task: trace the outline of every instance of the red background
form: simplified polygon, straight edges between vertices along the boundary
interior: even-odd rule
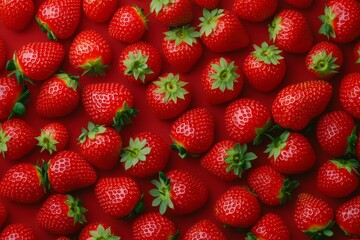
[[[131,135],[145,130],[157,133],[170,143],[169,132],[172,121],[160,121],[151,112],[144,98],[146,86],[136,86],[125,81],[118,69],[118,57],[126,45],[110,38],[107,31],[108,23],[96,23],[87,19],[83,13],[80,23],[74,36],[82,30],[89,29],[96,30],[109,40],[113,53],[113,60],[112,67],[105,77],[91,79],[86,77],[80,78],[80,82],[83,86],[89,83],[102,82],[120,82],[128,86],[134,95],[135,105],[139,112],[132,125],[124,128],[121,133],[125,147]],[[267,27],[273,17],[260,23],[243,22],[252,42],[247,48],[227,54],[215,54],[204,48],[204,54],[198,63],[191,72],[183,75],[190,83],[194,93],[190,108],[199,107],[207,107],[215,117],[216,125],[215,142],[229,138],[224,127],[224,114],[227,104],[217,105],[209,105],[202,96],[202,91],[200,85],[200,77],[202,70],[210,59],[221,56],[228,56],[235,60],[237,65],[241,67],[243,61],[247,54],[253,50],[252,44],[260,44],[268,39]],[[213,213],[213,206],[218,197],[231,186],[245,184],[246,173],[241,179],[228,183],[213,177],[199,165],[199,159],[181,159],[173,152],[166,169],[184,169],[191,172],[201,179],[205,181],[210,191],[209,199],[203,207],[191,215],[180,217],[168,216],[174,221],[183,237],[188,228],[201,219],[210,219],[221,227],[220,223],[215,220]],[[331,157],[322,152],[312,132],[307,135],[317,154],[317,163],[315,167],[304,174],[291,176],[292,179],[298,179],[302,185],[294,192],[293,197],[286,205],[270,208],[263,205],[263,213],[274,212],[280,215],[287,223],[292,235],[292,239],[306,239],[305,235],[297,229],[293,220],[295,197],[301,192],[309,192],[324,199],[330,203],[334,210],[342,203],[354,195],[359,194],[359,190],[347,198],[341,199],[330,199],[318,193],[315,185],[316,173],[319,166]],[[41,83],[35,83],[34,87],[29,85],[31,93],[30,102],[27,108],[27,113],[22,117],[37,129],[53,121],[60,121],[68,127],[70,134],[70,141],[67,148],[78,150],[77,138],[81,132],[81,128],[87,126],[88,118],[81,104],[71,115],[56,119],[45,119],[38,116],[34,110],[34,103]],[[249,97],[258,99],[270,108],[277,91],[289,84],[314,79],[312,75],[306,71],[304,64],[305,54],[284,54],[287,65],[287,72],[284,80],[277,89],[269,93],[260,93],[246,83],[240,97]],[[131,232],[132,221],[125,221],[112,218],[104,213],[97,202],[92,187],[72,193],[83,200],[84,206],[88,209],[87,216],[88,222],[102,221],[112,225],[123,239],[132,239]],[[56,236],[47,233],[36,225],[34,218],[42,202],[30,205],[18,204],[3,200],[9,212],[9,216],[6,225],[12,223],[26,223],[32,226],[36,233],[38,239],[55,239]],[[35,41],[48,41],[33,19],[31,23],[24,31],[16,32],[0,27],[0,34],[7,47],[7,59],[11,58],[13,52],[24,44]],[[354,63],[352,52],[355,43],[340,45],[344,55],[344,65],[341,72],[330,80],[335,90],[327,111],[340,109],[338,97],[338,89],[341,78],[347,73],[353,72],[360,67]],[[325,1],[318,0],[309,8],[301,11],[308,19],[317,42],[326,40],[324,36],[320,36],[317,32],[321,24],[318,18],[323,12]],[[156,22],[150,15],[149,20],[149,30],[145,35],[143,40],[150,42],[161,52],[161,41],[167,28]],[[152,188],[151,179],[136,179],[144,192],[145,202],[145,212],[156,211],[151,205],[152,198],[147,191]],[[50,154],[39,154],[39,148],[35,148],[29,155],[18,161],[34,163],[40,159],[50,160]],[[145,9],[145,13],[149,12],[150,0],[122,0],[119,5],[131,5],[135,4]],[[258,147],[249,147],[259,155],[258,159],[254,161],[254,165],[267,164],[267,158],[262,152],[266,148],[264,144]],[[126,175],[125,171],[118,165],[115,171],[98,171],[98,177]],[[237,230],[231,229],[222,229],[229,239],[243,239],[244,234]],[[74,75],[81,74],[70,66],[68,58],[65,58],[62,69]],[[0,177],[15,163],[3,160],[0,164]],[[193,25],[198,24],[198,18],[203,14],[200,7],[193,5],[195,15]],[[338,227],[333,227],[336,233],[333,239],[347,239]],[[218,7],[230,9],[233,1],[223,0]],[[175,72],[168,63],[164,60],[162,72]],[[291,7],[281,0],[277,12]],[[61,41],[68,52],[72,38]],[[44,1],[36,1],[36,10],[40,5]],[[7,74],[3,68],[0,73],[2,77]]]

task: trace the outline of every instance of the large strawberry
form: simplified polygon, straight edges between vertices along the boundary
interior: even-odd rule
[[[273,213],[268,213],[264,215],[263,215],[257,223],[251,228],[251,232],[248,233],[246,238],[244,239],[247,240],[258,240],[262,239],[267,240],[290,240],[290,233],[288,228],[287,225],[284,220],[277,215]]]
[[[360,64],[360,39],[355,46],[353,51],[355,62],[358,64]],[[1,65],[0,68],[1,70]]]
[[[0,229],[1,229],[5,222],[7,218],[8,214],[8,212],[6,206],[2,203],[4,202],[0,201]]]
[[[2,231],[0,235],[0,239],[8,240],[12,239],[17,240],[35,240],[37,239],[35,233],[35,232],[29,225],[25,224],[18,223],[14,223],[9,225]]]
[[[69,136],[68,130],[67,129],[62,123],[58,122],[54,122],[48,124],[41,128],[41,134],[35,138],[39,141],[37,145],[41,147],[41,152],[45,150],[47,150],[52,155],[53,151],[58,152],[64,150],[68,142]]]
[[[197,240],[201,239],[214,240],[226,240],[226,238],[224,234],[214,223],[209,220],[200,220],[187,230],[187,231],[184,237],[184,240]]]
[[[33,17],[35,10],[35,8],[33,0],[0,0],[0,22],[7,28],[12,30],[19,31],[25,29],[29,24]]]
[[[359,222],[360,216],[360,196],[358,195],[345,202],[340,206],[337,208],[336,213],[336,222],[339,226],[344,232],[345,234],[349,236],[360,237],[360,220]]]
[[[358,89],[359,89],[360,85],[360,72],[353,72],[355,73],[350,73],[345,76],[341,81],[340,88],[340,95],[339,99],[342,106],[349,114],[356,118],[360,118],[360,93]]]
[[[7,52],[6,47],[4,42],[0,37],[0,69],[1,71],[4,66],[6,59],[6,50]]]
[[[272,16],[277,8],[278,4],[278,0],[259,0],[255,1],[239,0],[235,0],[232,6],[232,10],[241,18],[250,21],[260,22]]]
[[[96,1],[88,0],[84,0],[82,4],[82,8],[84,12],[85,15],[90,19],[97,22],[105,22],[109,20],[112,16],[116,9],[118,4],[118,0],[106,0]]]
[[[152,0],[150,4],[150,10],[156,20],[161,23],[167,26],[171,27],[175,27],[183,25],[191,22],[193,18],[193,14],[191,5],[190,0]]]
[[[313,0],[285,0],[285,2],[294,7],[301,8],[307,8],[311,6],[313,2]]]
[[[79,236],[79,240],[90,240],[88,239],[94,240],[98,239],[111,240],[120,240],[120,237],[115,235],[110,225],[109,225],[105,223],[94,222],[96,223],[91,223],[84,227],[81,231],[81,232]]]

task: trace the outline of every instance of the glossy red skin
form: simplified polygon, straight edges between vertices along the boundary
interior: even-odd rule
[[[88,0],[84,0],[82,3],[82,8],[86,17],[96,22],[106,22],[111,18],[117,7],[118,0],[100,0],[96,1]]]
[[[357,138],[356,147],[355,145],[356,150],[355,148],[357,159],[360,159],[360,133],[358,133]]]
[[[268,213],[264,215],[263,215],[257,223],[251,228],[251,232],[254,234],[257,239],[276,240],[290,240],[290,233],[288,228],[286,224],[283,219],[282,219],[277,215],[273,213]]]
[[[339,99],[342,106],[350,115],[356,118],[360,118],[360,94],[358,90],[360,87],[360,72],[356,72],[348,74],[341,80],[340,89],[340,95]]]
[[[301,8],[306,8],[310,7],[313,1],[314,0],[285,0],[288,4],[294,7]]]
[[[357,61],[360,61],[360,41],[358,41],[354,48],[353,52],[354,56],[355,63]],[[1,68],[1,63],[0,65],[0,70]]]
[[[0,98],[0,120],[6,120],[10,115],[19,97],[21,96],[22,92],[22,86],[17,82],[16,78],[10,77],[1,77],[0,80],[0,93],[1,91]]]
[[[273,15],[277,8],[278,4],[278,0],[258,0],[254,1],[240,0],[235,0],[232,7],[233,12],[238,15],[241,19],[244,19],[250,21],[260,22],[268,18]]]
[[[340,227],[343,231],[350,235],[360,237],[360,220],[359,222],[360,216],[360,196],[356,196],[343,203],[336,211],[336,222]]]
[[[210,10],[215,9],[218,5],[220,1],[221,0],[193,0],[193,2],[203,8],[209,9]]]
[[[0,235],[0,239],[4,239],[25,240],[34,240],[38,239],[36,238],[34,230],[29,226],[24,224],[20,224],[18,223],[16,224],[11,224],[9,225],[2,231]]]
[[[175,27],[183,25],[191,22],[193,18],[192,6],[191,5],[190,0],[174,0],[174,1],[165,6],[164,5],[157,15],[155,12],[152,13],[155,20],[169,27]]]
[[[68,142],[69,136],[68,129],[62,123],[58,122],[54,122],[48,124],[43,127],[42,126],[42,130],[45,134],[49,134],[53,140],[57,141],[59,143],[56,143],[56,151],[59,152],[65,149],[66,146]]]
[[[212,222],[209,220],[200,220],[187,230],[187,231],[184,237],[184,240],[226,240],[226,238],[222,231]]]
[[[7,210],[4,204],[2,204],[4,203],[0,201],[0,230],[1,228],[4,224],[6,220],[8,215]]]
[[[225,126],[228,134],[233,140],[238,142],[242,144],[251,142],[255,139],[256,135],[256,128],[264,128],[267,122],[271,120],[271,116],[270,112],[264,104],[257,100],[248,98],[242,98],[232,102],[227,106],[225,114]]]
[[[93,222],[95,223],[90,223],[82,229],[79,236],[79,240],[88,240],[89,238],[91,239],[92,237],[90,233],[92,231],[97,231],[99,225],[102,225],[106,231],[109,228],[111,228],[111,233],[114,235],[113,229],[109,224],[100,222]]]
[[[6,57],[6,47],[4,42],[1,38],[0,40],[0,71],[2,70],[5,65]]]
[[[28,26],[30,22],[33,18],[35,10],[34,2],[31,0],[0,0],[0,21],[6,28],[17,31],[20,31],[24,29]]]

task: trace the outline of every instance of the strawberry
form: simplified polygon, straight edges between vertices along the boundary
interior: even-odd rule
[[[197,177],[186,171],[180,170],[170,170],[166,175],[162,172],[159,173],[159,180],[153,180],[152,183],[157,187],[149,191],[150,195],[154,197],[152,204],[153,207],[159,206],[159,212],[163,214],[170,208],[171,213],[175,215],[184,215],[189,214],[195,211],[205,204],[208,197],[208,189],[204,182],[198,179]]]
[[[6,28],[17,31],[20,31],[24,29],[28,26],[34,15],[35,9],[34,2],[31,0],[0,0],[0,21]]]
[[[0,239],[8,240],[12,239],[10,240],[34,240],[38,239],[36,238],[34,230],[29,226],[25,224],[15,223],[16,224],[11,224],[6,227],[1,233],[0,235]]]
[[[313,45],[314,39],[310,28],[308,22],[303,14],[297,11],[293,10],[284,10],[277,14],[277,15],[269,26],[270,40],[272,40],[277,47],[287,52],[294,53],[304,53],[310,50]]]
[[[309,142],[302,134],[298,133],[285,131],[278,137],[274,138],[273,142],[268,145],[264,153],[269,153],[269,157],[271,166],[277,171],[284,174],[295,174],[302,173],[308,170],[313,167],[316,161],[315,153],[312,147]]]
[[[104,212],[115,218],[120,218],[129,217],[136,213],[142,212],[143,205],[141,201],[141,194],[139,186],[134,180],[128,177],[117,177],[113,178],[103,178],[98,181],[95,187],[95,193],[97,200]]]
[[[355,196],[338,207],[336,211],[336,222],[346,235],[350,236],[354,236],[360,237],[360,220],[359,222],[360,216],[360,196]]]
[[[21,158],[28,154],[36,145],[36,141],[35,137],[37,136],[37,131],[31,126],[24,121],[20,119],[15,119],[15,118],[6,121],[0,125],[0,159],[16,160]]]
[[[36,136],[36,140],[38,140],[38,144],[37,145],[41,147],[41,152],[45,150],[47,150],[52,155],[53,151],[58,152],[64,150],[68,142],[69,136],[68,130],[67,129],[62,123],[58,122],[54,122],[48,124],[41,128],[41,133],[37,138]]]
[[[192,0],[194,3],[203,8],[209,9],[210,10],[214,9],[219,5],[220,1],[221,0]]]
[[[201,22],[199,25],[200,29],[200,33],[201,39],[207,48],[214,52],[228,52],[238,50],[247,46],[250,40],[246,31],[242,24],[235,14],[230,11],[222,9],[215,9],[210,12],[206,9],[203,9],[203,17],[198,18]]]
[[[4,203],[0,201],[0,230],[1,228],[4,224],[7,218],[8,214],[7,210],[4,204],[2,204]]]
[[[36,16],[36,20],[43,32],[47,33],[47,35],[50,40],[65,39],[69,38],[75,31],[79,23],[81,12],[81,0],[47,0],[41,4],[37,12]]]
[[[360,86],[360,72],[353,72],[355,73],[350,73],[345,76],[341,81],[340,88],[340,95],[339,99],[342,106],[350,115],[356,118],[360,118],[360,94],[358,90]]]
[[[278,1],[276,0],[259,0],[255,1],[239,0],[235,0],[233,3],[232,7],[232,11],[236,14],[242,19],[250,21],[259,22],[260,22],[268,18],[273,15],[276,10],[278,5]]]
[[[282,51],[278,49],[274,44],[269,46],[266,42],[262,42],[261,47],[254,45],[254,51],[245,58],[243,66],[244,73],[250,84],[256,89],[263,92],[267,92],[272,90],[280,84],[283,79],[285,75],[286,69],[286,64],[284,58],[280,54]]]
[[[329,0],[325,6],[324,11],[324,15],[318,16],[323,23],[318,32],[328,37],[327,38],[339,43],[346,43],[350,42],[360,36],[360,3],[355,0]]]
[[[205,99],[212,104],[220,104],[234,99],[239,96],[243,88],[244,82],[240,70],[233,60],[229,58],[220,57],[210,60],[203,70],[201,77],[201,84],[204,94]]]
[[[69,74],[65,73],[61,73],[55,75],[41,85],[39,94],[37,96],[35,107],[36,113],[42,117],[49,118],[59,117],[67,115],[74,111],[78,104],[80,97],[80,89],[77,76],[73,76]]]
[[[254,194],[249,191],[246,187],[242,186],[236,186],[229,189],[219,197],[215,204],[215,216],[221,223],[232,227],[241,228],[247,228],[253,225],[259,219],[260,215],[261,207],[259,203]]]
[[[193,18],[193,14],[191,5],[190,0],[152,0],[150,4],[150,10],[153,15],[155,20],[167,26],[171,27],[175,27],[183,25],[191,22]]]
[[[88,125],[88,129],[83,128],[81,134],[78,139],[79,141],[79,146],[81,155],[90,163],[98,168],[106,170],[110,170],[114,168],[117,163],[120,156],[121,151],[122,147],[122,139],[120,135],[117,131],[112,128],[101,125],[95,125],[89,121]]]
[[[306,81],[289,85],[280,90],[272,104],[272,115],[275,122],[284,128],[289,128],[293,130],[303,130],[313,118],[321,114],[326,107],[332,95],[333,90],[331,85],[327,82],[319,80],[315,80],[313,81]]]
[[[247,240],[255,240],[259,239],[274,240],[290,240],[290,233],[288,228],[284,220],[282,219],[277,215],[273,213],[268,213],[264,215],[263,215],[257,223],[251,228],[251,232],[248,233],[246,238],[244,239]]]
[[[298,228],[313,239],[323,239],[325,235],[329,237],[333,235],[333,233],[330,229],[333,225],[334,212],[327,202],[319,198],[307,193],[302,193],[298,195],[295,206],[294,219],[296,224]]]
[[[162,59],[159,52],[155,47],[150,44],[146,42],[139,42],[128,45],[123,51],[120,56],[119,61],[119,68],[121,73],[123,73],[125,79],[129,81],[134,83],[141,84],[147,83],[153,81],[160,73],[162,66]]]
[[[109,67],[112,60],[112,52],[109,44],[107,40],[100,34],[94,30],[84,30],[76,36],[71,44],[69,52],[69,60],[71,65],[78,70],[83,71],[82,75],[87,74],[91,76],[95,76],[99,75],[104,76],[106,71]]]
[[[49,232],[60,235],[66,235],[71,234],[79,230],[82,225],[86,222],[86,218],[84,213],[88,210],[82,206],[82,202],[81,200],[70,195],[54,194],[47,199],[42,205],[36,216],[36,222],[38,226]]]
[[[112,17],[109,26],[108,30],[110,37],[123,42],[128,43],[134,43],[138,41],[142,38],[148,27],[147,22],[146,16],[144,15],[143,10],[135,5],[133,6],[123,6],[118,9]]]
[[[196,223],[190,228],[189,228],[184,237],[184,240],[197,240],[201,239],[214,240],[226,240],[226,238],[224,234],[214,223],[209,220],[201,220]]]
[[[106,0],[96,1],[88,0],[84,0],[82,4],[82,8],[84,13],[86,17],[96,22],[107,22],[112,16],[116,9],[118,2],[117,0]]]
[[[192,98],[192,90],[190,89],[189,82],[185,81],[182,75],[178,74],[174,75],[173,73],[163,73],[157,80],[149,84],[146,93],[146,97],[148,104],[155,116],[161,119],[168,119],[173,118],[178,116],[185,111],[188,107]]]
[[[79,236],[79,240],[97,239],[114,240],[120,240],[120,237],[115,235],[109,225],[104,223],[100,223],[96,222],[97,223],[91,223],[87,225],[87,226],[83,228]]]
[[[358,42],[355,46],[353,52],[354,50],[354,54],[355,62],[359,64],[360,62],[360,41],[358,41]],[[0,70],[1,68],[1,63],[0,65]]]
[[[243,172],[248,169],[252,167],[251,161],[257,158],[255,154],[251,152],[247,152],[247,144],[242,145],[230,140],[224,140],[215,144],[209,151],[201,160],[201,165],[212,174],[218,177],[223,180],[228,181],[234,180],[241,177]]]
[[[1,71],[5,63],[6,57],[6,47],[4,42],[1,38],[0,41],[0,69]]]
[[[199,60],[203,52],[203,48],[201,43],[199,39],[200,35],[199,32],[195,31],[195,28],[189,25],[185,25],[180,27],[171,29],[170,31],[164,32],[165,36],[162,41],[162,50],[165,57],[172,67],[179,72],[184,73],[189,71]]]
[[[311,6],[313,2],[313,0],[285,0],[286,2],[287,3],[292,6],[298,8],[307,8]]]
[[[173,142],[172,149],[179,151],[179,156],[182,158],[186,158],[189,154],[192,155],[200,154],[206,152],[210,148],[213,143],[214,139],[214,122],[213,115],[205,108],[194,108],[196,109],[189,110],[183,114],[176,120],[172,123],[171,129],[170,136]]]
[[[124,168],[130,175],[137,177],[149,177],[155,175],[160,171],[164,169],[168,161],[170,154],[170,149],[168,145],[161,137],[154,133],[146,131],[148,132],[142,132],[135,135],[130,138],[128,147],[124,148],[121,154],[121,161]]]

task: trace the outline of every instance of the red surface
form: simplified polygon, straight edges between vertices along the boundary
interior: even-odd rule
[[[170,143],[169,132],[172,121],[160,121],[153,116],[144,98],[147,86],[136,86],[125,81],[117,67],[119,55],[126,45],[110,38],[107,31],[108,23],[98,24],[86,18],[83,14],[76,34],[85,29],[92,29],[96,30],[108,39],[113,51],[113,64],[106,77],[92,79],[84,77],[79,80],[82,85],[97,82],[121,82],[128,86],[134,95],[135,99],[135,105],[139,112],[132,125],[123,129],[121,133],[125,147],[130,136],[141,131],[153,131],[161,136]],[[190,159],[182,160],[173,152],[166,169],[182,169],[189,170],[201,179],[205,181],[210,190],[210,196],[205,206],[193,214],[181,217],[170,216],[183,236],[188,228],[201,219],[210,219],[221,227],[214,217],[213,208],[216,199],[231,186],[245,184],[246,173],[241,179],[228,183],[213,177],[199,165],[199,159]],[[297,194],[301,192],[308,192],[327,200],[335,210],[340,204],[352,196],[342,199],[329,199],[317,192],[315,184],[316,171],[320,165],[331,157],[321,151],[313,133],[306,134],[317,153],[317,164],[313,169],[304,174],[291,177],[299,180],[301,185],[295,192],[292,200],[284,206],[270,208],[263,206],[263,213],[274,212],[280,215],[287,223],[291,231],[292,239],[307,239],[297,228],[293,220],[294,205]],[[225,56],[233,58],[240,67],[246,55],[254,49],[250,44],[247,48],[228,54],[216,54],[206,50],[199,62],[191,72],[183,76],[189,81],[194,92],[190,108],[199,107],[206,107],[214,114],[216,122],[216,142],[228,138],[224,126],[224,115],[226,104],[213,106],[208,104],[202,96],[202,91],[200,87],[200,77],[202,70],[207,62],[214,57]],[[78,150],[77,138],[81,132],[81,128],[87,126],[88,118],[80,104],[74,113],[66,117],[55,119],[44,119],[37,116],[34,110],[34,102],[41,83],[35,83],[34,87],[30,85],[31,96],[26,115],[22,117],[35,127],[39,128],[52,121],[61,121],[70,129],[70,142],[67,148]],[[288,84],[314,79],[305,69],[304,62],[305,54],[284,54],[287,65],[287,72],[283,83],[276,89],[270,93],[263,94],[253,89],[246,83],[240,97],[250,97],[258,99],[270,108],[277,91]],[[132,221],[117,220],[103,213],[96,200],[92,187],[75,192],[74,194],[82,199],[85,207],[89,210],[87,214],[88,222],[102,221],[112,225],[121,235],[123,239],[132,239],[131,232]],[[34,218],[42,202],[30,205],[18,204],[3,200],[10,213],[6,224],[15,223],[27,223],[33,227],[39,239],[55,239],[56,236],[46,233],[36,225]],[[7,58],[10,59],[13,52],[24,44],[33,41],[46,41],[47,39],[33,20],[28,28],[21,32],[10,31],[0,26],[0,34],[7,46]],[[332,99],[327,111],[340,109],[338,98],[338,88],[341,78],[347,73],[359,71],[359,65],[355,65],[352,50],[355,43],[340,45],[343,52],[345,61],[342,71],[334,78],[330,80],[335,89]],[[299,10],[305,14],[310,23],[317,42],[326,39],[317,33],[321,23],[317,16],[322,14],[325,1],[317,0],[310,9]],[[250,36],[252,44],[259,44],[263,41],[268,40],[267,26],[270,22],[271,18],[261,23],[243,22]],[[154,21],[153,17],[149,17],[149,30],[145,35],[144,40],[150,42],[161,51],[161,40],[166,27]],[[135,179],[141,184],[145,200],[145,212],[156,211],[155,208],[150,207],[152,199],[148,192],[152,185],[149,179]],[[26,162],[35,163],[41,158],[47,160],[51,157],[47,154],[39,154],[39,148],[36,148],[27,156],[17,162]],[[259,155],[259,159],[254,161],[254,165],[267,164],[267,157],[260,153],[266,148],[264,144],[258,147],[249,147]],[[150,0],[121,0],[121,5],[136,4],[143,8],[148,13]],[[119,164],[115,171],[98,171],[98,177],[127,175]],[[229,239],[243,239],[244,234],[238,230],[230,229],[222,229]],[[3,160],[0,164],[0,177],[15,163]],[[66,58],[62,68],[74,75],[80,74],[69,65],[69,61]],[[346,239],[345,235],[335,226],[336,235],[331,239]],[[195,16],[194,24],[198,23],[198,18],[201,14],[201,9],[194,5]],[[221,8],[230,8],[233,1],[223,1],[219,4]],[[162,72],[174,71],[169,64],[164,61]],[[281,1],[277,11],[291,7]],[[64,45],[67,51],[72,40],[60,41]],[[44,1],[36,1],[36,8]],[[6,74],[5,70],[1,69],[1,77]],[[359,194],[359,190],[351,196]]]

